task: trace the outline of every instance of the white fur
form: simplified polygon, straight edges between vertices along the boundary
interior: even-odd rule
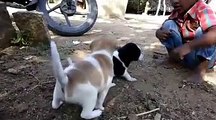
[[[56,109],[60,107],[64,100],[64,95],[61,89],[62,88],[58,80],[56,80],[56,82],[53,94],[52,107],[54,109]]]
[[[114,51],[113,56],[115,56],[122,64],[125,69],[123,76],[126,80],[131,81],[137,81],[137,79],[130,76],[129,72],[128,74],[128,69],[125,65],[121,60],[119,57],[119,52],[118,51]],[[138,60],[141,60],[139,61],[143,60],[144,56],[142,53],[141,53]],[[138,47],[140,50],[142,49],[138,46]]]
[[[141,53],[138,60],[142,61],[144,57],[145,56]]]
[[[73,65],[72,59],[69,57],[68,56],[67,60],[69,64],[69,65]]]
[[[116,51],[114,51],[113,56],[114,56],[122,63],[123,67],[127,69],[127,68],[124,63],[123,63],[119,57],[119,53],[116,49]]]
[[[74,64],[72,64],[70,65],[64,69],[64,73],[68,73],[70,70],[75,69],[75,68]]]
[[[138,46],[136,46],[140,49],[141,53],[138,60],[142,61],[144,57],[143,52],[142,54],[142,49]]]
[[[96,67],[94,68],[97,69],[100,73],[102,77],[103,78],[105,77],[104,76],[102,70],[102,69],[99,63],[94,57],[90,56],[89,56],[85,59],[84,60],[89,62]],[[103,80],[102,78],[101,82],[101,87],[97,88],[100,90],[103,88],[101,88],[104,84],[104,79]]]
[[[99,50],[101,51],[96,51],[93,53],[92,54],[92,55],[97,54],[103,54],[110,58],[112,61],[112,56],[109,54],[111,53],[109,53],[105,50]]]
[[[51,57],[53,69],[54,75],[56,79],[61,85],[61,86],[65,86],[67,84],[68,80],[68,79],[65,73],[64,72],[60,59],[60,58],[56,45],[54,41],[52,41],[50,42],[51,50]]]
[[[144,56],[142,50],[139,46],[137,46],[140,50],[141,52],[138,60],[141,60],[139,61],[143,60]]]
[[[73,88],[73,92],[71,97],[68,96],[68,92],[65,84],[60,84],[60,78],[56,79],[56,83],[53,95],[52,107],[55,109],[59,108],[63,102],[62,101],[68,102],[69,103],[73,103],[81,105],[82,107],[81,117],[85,119],[91,119],[99,116],[102,114],[102,110],[104,110],[103,104],[106,96],[108,92],[111,87],[115,86],[115,85],[112,81],[114,75],[112,74],[112,75],[108,77],[107,84],[105,85],[101,85],[101,87],[97,88],[90,83],[90,82],[83,84],[79,84]],[[103,76],[102,72],[103,73],[100,65],[97,60],[90,55],[85,59],[83,60],[89,61],[93,66],[94,64],[96,70],[97,68]],[[72,69],[77,69],[75,63],[73,63],[71,59],[67,59],[70,65],[60,72],[66,73],[67,73]],[[107,55],[110,59],[111,63],[112,61],[112,57],[108,52],[104,51],[97,51],[99,52],[94,52],[93,55],[96,54],[102,54]],[[51,51],[55,54],[51,54],[53,55],[57,55],[58,53],[56,46],[52,48],[53,43],[51,41]],[[60,57],[54,57],[52,56],[52,61],[59,61],[60,63]],[[61,75],[62,79],[66,77]],[[53,64],[54,68],[57,64]],[[62,88],[64,89],[64,93],[63,94]],[[60,71],[53,71],[55,72],[59,72]],[[54,58],[58,60],[53,60]],[[96,108],[96,110],[93,109]],[[112,72],[113,73],[113,69]]]
[[[130,75],[127,70],[127,68],[126,68],[124,73],[123,76],[124,77],[129,81],[137,81],[137,79],[130,76]]]
[[[131,81],[136,81],[137,79],[130,76],[130,75],[127,70],[127,68],[124,63],[123,63],[119,57],[119,52],[118,51],[114,51],[113,56],[115,56],[122,64],[125,69],[123,76],[126,80]]]

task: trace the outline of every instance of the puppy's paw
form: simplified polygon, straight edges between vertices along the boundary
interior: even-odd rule
[[[98,109],[104,111],[105,108],[102,106],[96,106],[95,109]]]
[[[103,109],[105,109],[102,105],[99,109],[103,111],[105,110]]]
[[[101,105],[98,109],[102,110],[103,112],[105,108],[102,106]]]
[[[99,117],[102,113],[102,110],[94,110],[92,113],[92,115],[95,119],[95,117]]]
[[[131,78],[126,80],[130,81],[133,82],[133,81],[137,81],[137,79],[132,77]]]
[[[102,113],[102,110],[94,110],[94,112],[93,110],[94,114],[98,115],[99,117]]]
[[[107,89],[111,89],[109,88],[113,87],[117,85],[114,83],[110,83],[106,88]]]
[[[57,109],[64,103],[62,101],[53,100],[52,103],[52,107],[53,109]]]
[[[102,111],[100,110],[92,110],[94,111],[83,112],[82,110],[81,117],[81,118],[86,119],[92,119],[98,117],[102,114]]]

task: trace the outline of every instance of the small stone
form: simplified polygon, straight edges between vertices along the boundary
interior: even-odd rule
[[[22,70],[26,68],[30,67],[30,65],[22,65],[18,67],[18,71]]]
[[[180,83],[179,88],[183,88],[187,86],[185,84],[181,84]]]
[[[26,60],[29,60],[33,58],[35,56],[28,56],[23,58]]]
[[[8,55],[6,53],[2,52],[0,52],[0,57],[5,56],[3,55]],[[1,50],[1,49],[0,48],[0,50]]]
[[[5,61],[0,61],[0,64],[3,64],[4,62]]]
[[[17,74],[24,69],[30,67],[30,65],[20,65],[20,66],[8,69],[8,72],[13,74]]]
[[[73,44],[76,45],[80,44],[80,41],[73,41]]]
[[[192,115],[195,115],[195,111],[194,112],[193,110]]]
[[[24,103],[22,103],[18,105],[17,104],[16,109],[17,109],[19,113],[24,112],[28,109],[28,105]]]
[[[8,72],[12,74],[18,74],[19,72],[19,70],[13,68],[9,68],[11,69],[8,69]]]
[[[154,120],[161,120],[161,114],[157,113],[154,118]]]
[[[187,85],[183,85],[182,88],[183,88]]]
[[[182,83],[187,83],[187,80],[182,80]]]
[[[92,41],[85,41],[82,43],[87,44],[91,44]]]

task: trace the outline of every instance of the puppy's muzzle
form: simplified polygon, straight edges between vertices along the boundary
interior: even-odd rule
[[[145,58],[144,57],[143,53],[141,53],[138,60],[141,61]]]

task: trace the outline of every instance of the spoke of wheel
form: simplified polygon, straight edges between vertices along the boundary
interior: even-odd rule
[[[49,10],[48,9],[48,13],[49,13],[59,8],[60,6],[60,4],[57,5]]]
[[[65,19],[69,27],[70,26],[71,27],[70,21],[69,20],[67,14],[64,14]]]

